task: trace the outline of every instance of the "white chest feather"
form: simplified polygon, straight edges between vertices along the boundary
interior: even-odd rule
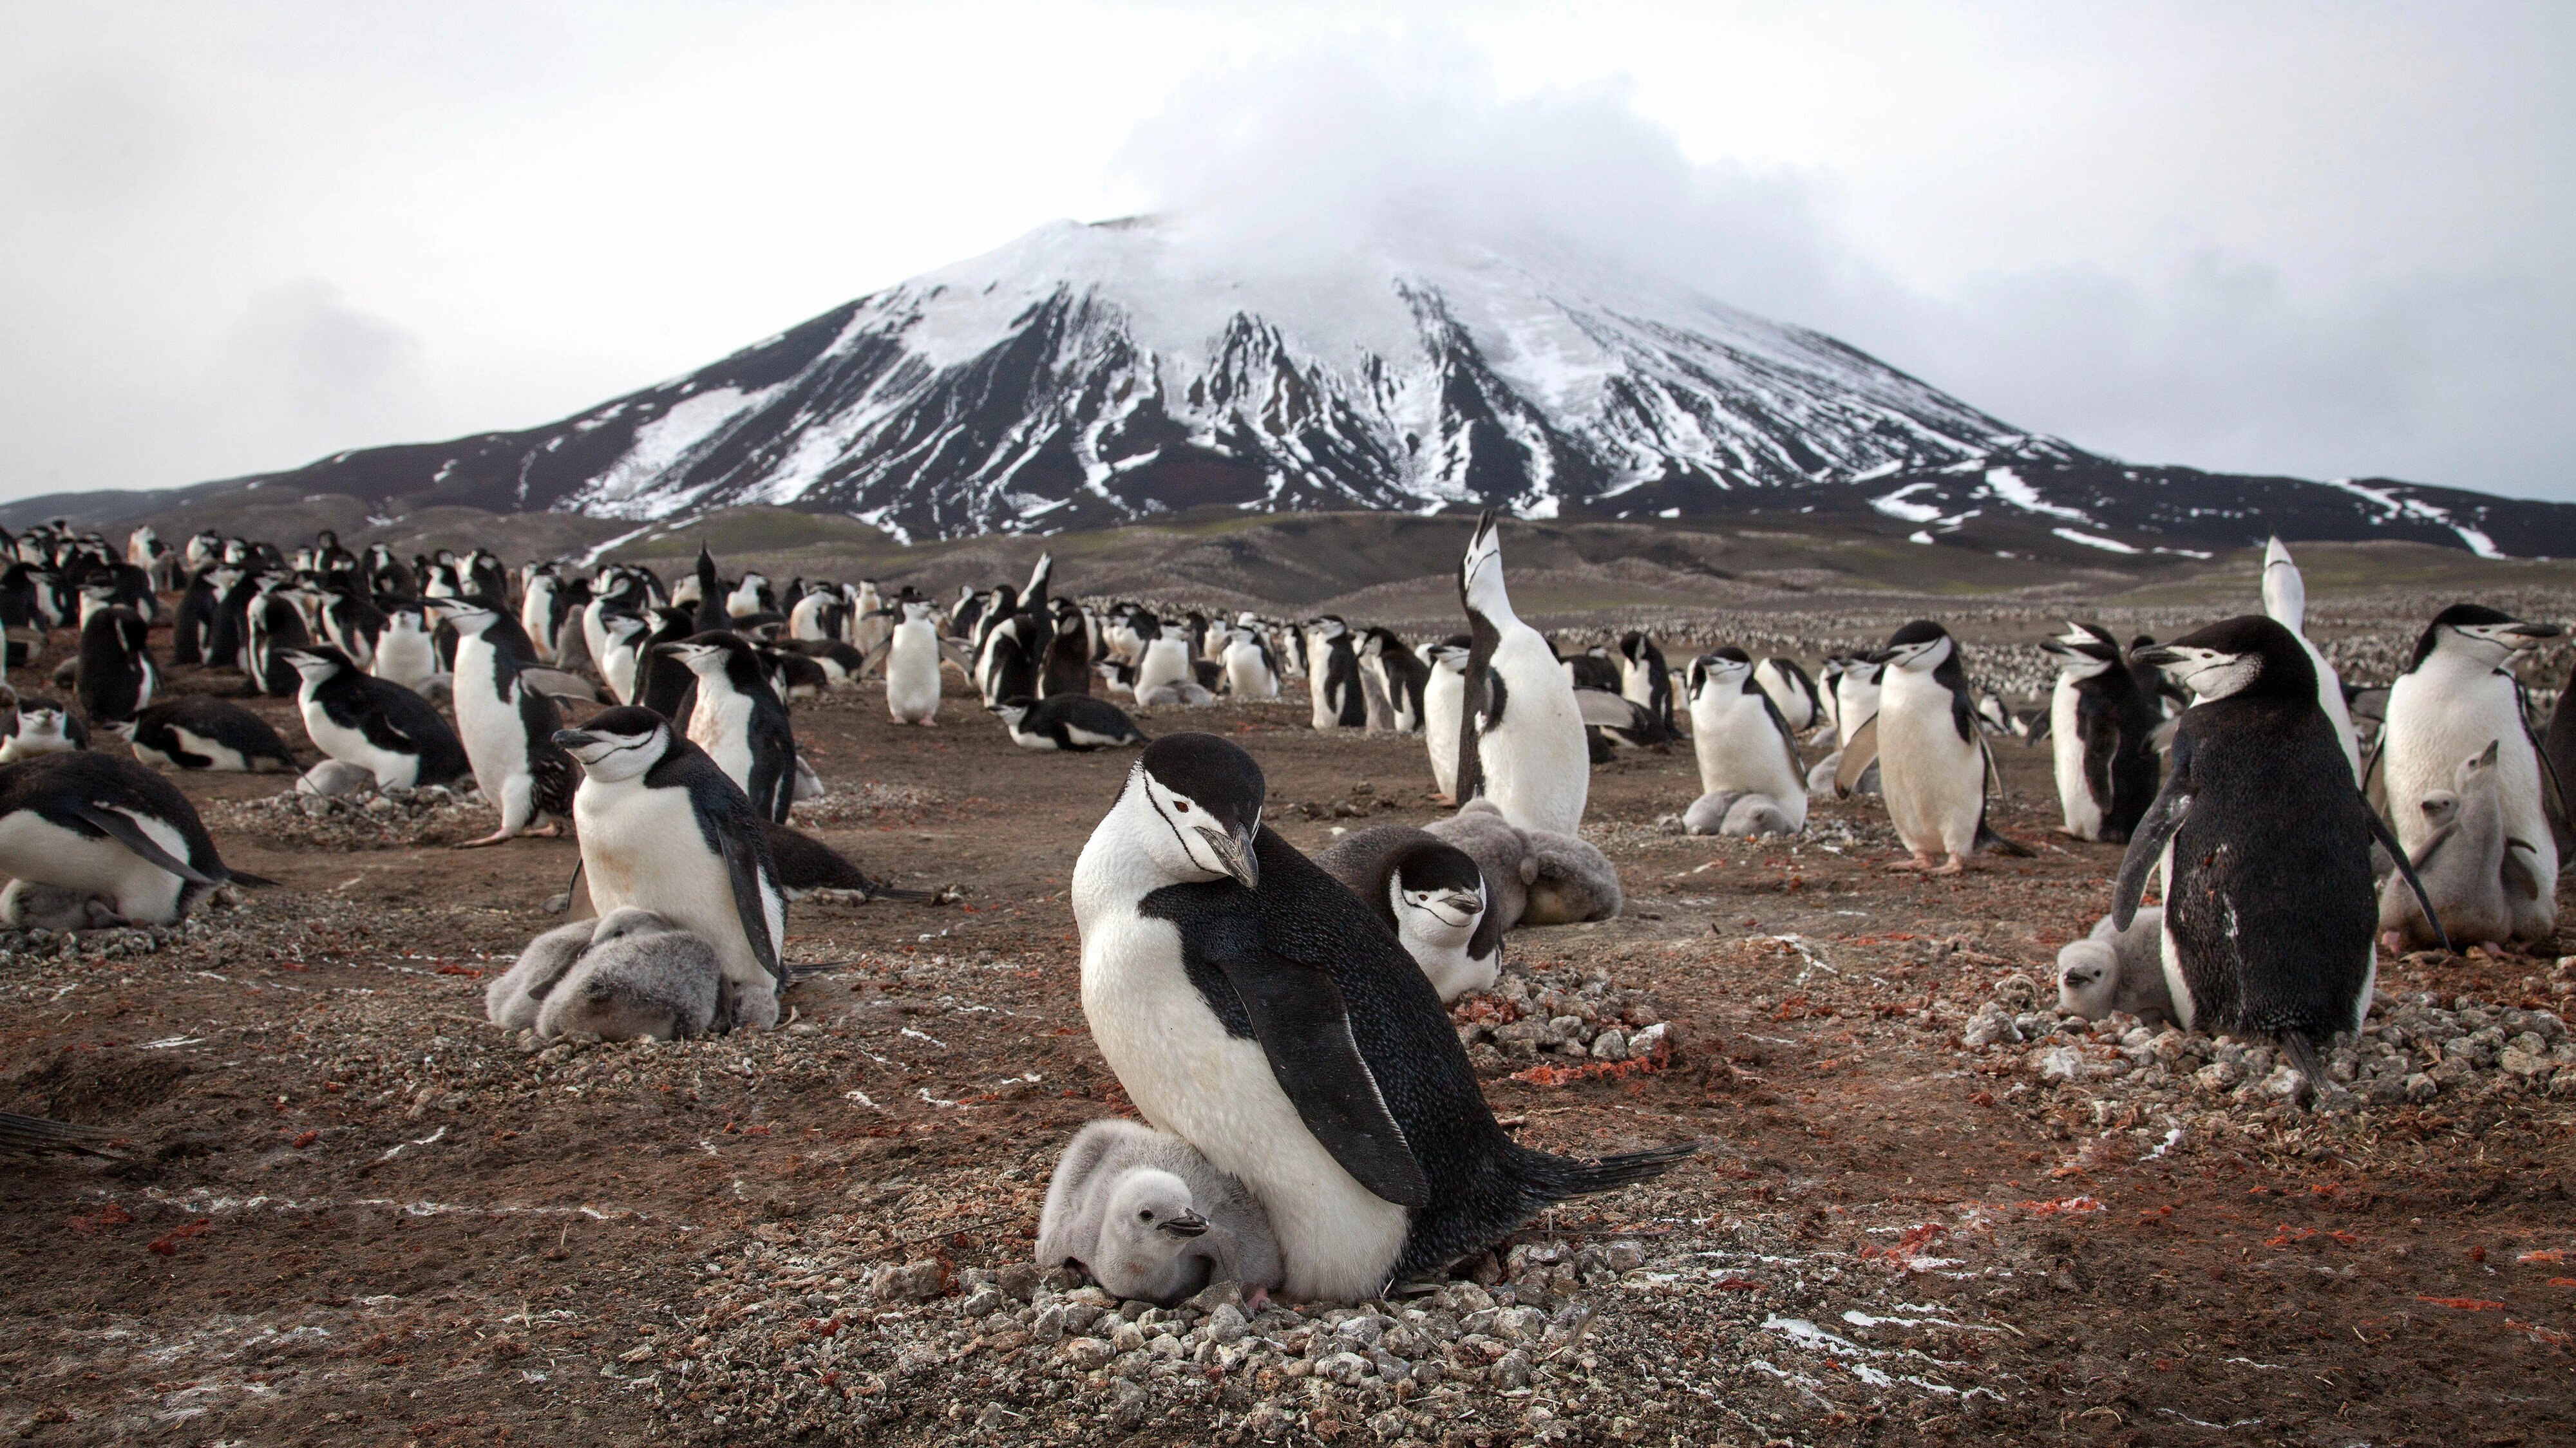
[[[740,982],[766,982],[770,978],[749,945],[736,904],[730,875],[721,856],[706,847],[694,808],[685,789],[650,789],[635,780],[606,783],[586,778],[575,794],[574,813],[587,887],[599,915],[630,906],[654,911],[708,940],[717,950],[728,977]],[[761,892],[772,944],[784,941],[784,902],[765,881]]]
[[[300,707],[311,743],[331,758],[368,769],[374,776],[379,787],[410,788],[418,783],[419,757],[380,748],[370,742],[360,730],[337,725],[306,690],[300,698]]]
[[[2556,847],[2542,807],[2539,764],[2526,735],[2512,681],[2481,667],[2452,666],[2438,656],[2393,683],[2387,705],[2382,763],[2386,795],[2401,842],[2413,851],[2432,830],[2420,809],[2408,807],[2433,791],[2451,789],[2458,765],[2497,741],[2496,783],[2507,836],[2535,845],[2540,880],[2556,879]]]
[[[113,901],[118,915],[135,923],[172,924],[184,882],[109,839],[88,837],[47,822],[33,812],[20,810],[0,817],[0,875],[102,895]],[[140,829],[176,859],[187,860],[188,848],[179,832],[160,820],[127,813]]]
[[[1564,670],[1537,631],[1515,621],[1505,626],[1491,665],[1506,684],[1504,719],[1480,738],[1479,757],[1486,780],[1486,792],[1509,821],[1521,829],[1540,829],[1567,835],[1577,835],[1588,796],[1589,754],[1579,705]]]
[[[2055,685],[2051,703],[2051,739],[2055,781],[2067,830],[2081,839],[2099,839],[2106,801],[2095,799],[2084,772],[2085,744],[2078,725],[2080,694],[2078,681],[2062,673]]]
[[[1796,816],[1792,824],[1803,826],[1804,781],[1761,695],[1713,687],[1704,690],[1691,706],[1694,751],[1700,771],[1702,792],[1743,791],[1766,795]]]
[[[1984,760],[1976,738],[1962,739],[1957,731],[1950,689],[1929,674],[1891,669],[1877,708],[1879,757],[1883,788],[1892,823],[1910,850],[1966,856],[1972,847],[1983,806]]]
[[[935,713],[941,691],[940,658],[934,630],[927,621],[897,625],[888,646],[886,670],[888,710],[896,719],[914,722]]]
[[[497,803],[510,779],[527,774],[527,742],[525,728],[519,715],[515,681],[509,683],[509,694],[496,693],[493,684],[496,656],[492,646],[481,638],[462,638],[457,649],[454,698],[459,734],[480,787],[488,798]]]
[[[749,724],[753,703],[747,696],[701,678],[687,732],[689,738],[707,752],[735,784],[748,790],[752,759]]]

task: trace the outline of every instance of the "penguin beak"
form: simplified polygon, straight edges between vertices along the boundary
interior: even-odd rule
[[[1259,871],[1249,832],[1239,831],[1230,833],[1206,826],[1197,826],[1197,832],[1208,845],[1228,874],[1246,888],[1257,888]]]
[[[2132,655],[2133,661],[2138,664],[2161,669],[2179,661],[2182,656],[2171,647],[2157,646],[2138,651]]]
[[[2497,630],[2500,634],[2508,636],[2510,646],[2518,649],[2529,647],[2539,641],[2559,637],[2563,631],[2558,625],[2518,622],[2502,626]]]
[[[1210,1223],[1194,1211],[1166,1219],[1157,1225],[1157,1230],[1172,1236],[1183,1238],[1194,1238],[1203,1234],[1209,1229]]]
[[[596,736],[578,729],[567,728],[556,731],[552,737],[552,743],[568,752],[576,752],[593,746],[600,742]]]

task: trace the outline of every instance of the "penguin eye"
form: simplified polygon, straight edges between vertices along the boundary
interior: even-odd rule
[[[1138,1216],[1139,1221],[1150,1222],[1153,1220],[1153,1214],[1149,1209],[1139,1211]]]
[[[1190,812],[1191,806],[1189,801],[1185,799],[1175,798],[1174,805],[1176,812],[1185,813]]]

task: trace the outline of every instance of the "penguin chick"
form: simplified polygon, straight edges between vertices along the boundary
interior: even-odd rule
[[[542,1002],[536,1028],[541,1039],[582,1032],[611,1040],[652,1039],[667,1041],[705,1035],[715,1014],[723,970],[713,945],[650,911],[624,907],[599,920],[587,950]]]
[[[1525,835],[1509,823],[1489,800],[1473,800],[1453,817],[1426,825],[1424,831],[1463,850],[1476,861],[1486,882],[1488,915],[1497,931],[1508,931],[1520,923],[1527,910],[1529,886],[1536,876],[1536,861],[1531,858]]]
[[[589,945],[600,921],[583,919],[539,934],[524,947],[511,967],[486,987],[487,1016],[493,1023],[513,1031],[535,1027],[547,997],[578,961]]]
[[[1528,890],[1528,902],[1521,919],[1523,925],[1567,924],[1608,919],[1620,912],[1622,897],[1616,869],[1598,848],[1575,837],[1544,830],[1524,831],[1528,856],[1536,868]]]
[[[2452,790],[2428,792],[2417,804],[2426,833],[2410,859],[2452,941],[2498,943],[2512,938],[2516,906],[2530,901],[2540,890],[2529,847],[2506,836],[2498,766],[2499,742],[2491,740],[2481,752],[2456,766]],[[2380,887],[2379,930],[2393,954],[2436,945],[2436,934],[2413,892],[2393,870]]]
[[[2175,1018],[2161,960],[2162,907],[2144,907],[2126,932],[2116,928],[2108,915],[2097,922],[2087,937],[2070,943],[2058,952],[2059,1008],[2089,1022],[2116,1013],[2130,1014],[2149,1024],[2170,1023]]]
[[[73,931],[102,928],[122,923],[112,904],[91,892],[45,885],[24,879],[12,880],[0,894],[0,922],[13,928]]]
[[[298,779],[294,793],[331,797],[352,793],[375,786],[375,774],[364,766],[340,760],[327,758],[316,764]]]
[[[1689,834],[1752,838],[1800,833],[1780,803],[1763,794],[1740,791],[1720,791],[1701,796],[1684,814],[1684,827]]]
[[[1466,852],[1420,829],[1388,824],[1354,832],[1314,856],[1314,862],[1353,891],[1395,934],[1445,1003],[1493,985],[1500,967],[1502,930],[1487,907],[1487,888],[1480,865]]]
[[[1133,1121],[1111,1119],[1089,1122],[1069,1143],[1053,1177],[1041,1218],[1036,1256],[1044,1267],[1078,1264],[1107,1290],[1120,1297],[1170,1303],[1217,1282],[1236,1281],[1246,1289],[1248,1305],[1257,1307],[1283,1276],[1280,1249],[1261,1201],[1180,1138]]]

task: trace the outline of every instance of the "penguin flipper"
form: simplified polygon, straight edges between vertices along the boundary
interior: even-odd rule
[[[1329,974],[1320,968],[1256,947],[1250,952],[1224,954],[1216,961],[1240,1000],[1279,1086],[1294,1104],[1302,1122],[1339,1165],[1371,1193],[1399,1206],[1420,1207],[1430,1204],[1429,1184],[1399,1123],[1395,1121],[1353,1035],[1345,1001]]]
[[[765,862],[754,842],[758,835],[737,829],[719,829],[720,852],[726,866],[739,919],[752,953],[777,984],[786,985],[787,977],[779,956],[777,943],[771,936],[761,885]]]
[[[2441,847],[2459,832],[2459,825],[2455,822],[2443,826],[2430,835],[2414,854],[2412,864],[2419,871],[2427,866]]]
[[[115,840],[136,855],[154,866],[191,883],[212,886],[223,883],[200,872],[190,865],[172,856],[142,830],[132,818],[118,811],[84,803],[71,805],[68,812]]]
[[[1848,797],[1878,753],[1877,718],[1874,714],[1851,735],[1842,750],[1842,761],[1835,775],[1834,786],[1837,797]]]
[[[2166,844],[2186,816],[2192,801],[2186,770],[2179,765],[2132,832],[2116,882],[2114,905],[2110,918],[2115,929],[2125,931],[2134,920],[2148,873],[2155,867]],[[2173,883],[2168,880],[2165,887],[2170,893]]]
[[[2368,808],[2365,798],[2365,813],[2368,817],[2373,838],[2389,855],[2420,903],[2426,920],[2431,926],[2441,947],[2447,952],[2455,949],[2413,864],[2388,824],[2375,810]]]

